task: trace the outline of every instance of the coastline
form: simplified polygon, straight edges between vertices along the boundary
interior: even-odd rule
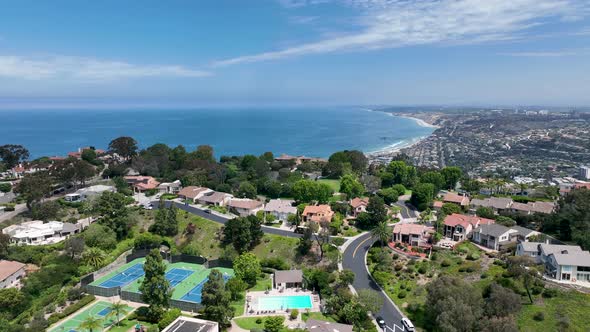
[[[399,153],[402,149],[406,149],[416,145],[423,141],[431,136],[434,131],[441,127],[428,123],[421,119],[409,116],[404,115],[400,115],[387,112],[383,112],[390,116],[395,117],[404,118],[412,120],[418,125],[422,127],[435,129],[431,134],[400,141],[393,144],[374,151],[366,152],[365,154],[370,161],[389,161],[395,155]],[[367,111],[373,112],[376,110],[371,110],[367,109]]]

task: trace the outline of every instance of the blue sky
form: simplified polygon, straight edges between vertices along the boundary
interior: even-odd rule
[[[5,1],[0,14],[0,96],[5,104],[88,103],[184,104],[188,105],[293,104],[375,104],[590,105],[590,1],[584,0],[328,0],[70,1],[20,1]]]

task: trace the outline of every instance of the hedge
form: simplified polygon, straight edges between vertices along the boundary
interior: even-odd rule
[[[54,313],[48,317],[48,323],[51,325],[66,317],[70,315],[92,302],[96,299],[94,295],[86,295],[77,302],[67,307],[63,312],[59,313]]]
[[[177,318],[181,315],[181,313],[180,309],[174,308],[173,308],[164,313],[164,314],[158,324],[159,328],[162,329],[166,328],[169,325]]]

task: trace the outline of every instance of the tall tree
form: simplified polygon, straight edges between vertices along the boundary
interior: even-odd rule
[[[113,152],[126,159],[128,159],[136,155],[138,150],[137,141],[131,137],[122,136],[113,140],[109,143],[109,150]]]
[[[244,253],[239,256],[234,260],[233,265],[234,270],[237,277],[248,283],[250,287],[255,286],[257,278],[261,272],[261,267],[260,262],[254,254],[250,253]]]
[[[342,177],[340,183],[340,192],[346,194],[349,199],[361,196],[365,191],[364,187],[358,180],[355,176],[351,174],[347,174]]]
[[[14,191],[19,194],[23,196],[26,202],[29,211],[32,207],[32,203],[41,201],[43,198],[51,192],[51,188],[52,180],[47,172],[38,172],[31,174],[26,174],[20,181],[16,187]]]
[[[88,248],[82,252],[82,259],[84,263],[94,268],[94,269],[98,269],[103,266],[105,258],[105,252],[99,248],[95,248],[91,247],[92,248]]]
[[[75,237],[71,237],[66,240],[64,245],[65,251],[69,254],[70,254],[72,259],[79,255],[83,252],[85,247],[84,240],[83,238],[77,236]]]
[[[120,302],[115,302],[111,304],[109,308],[110,310],[109,314],[107,315],[114,316],[116,321],[116,325],[118,326],[120,322],[120,316],[128,312],[128,310],[129,310],[127,305],[119,301]]]
[[[428,208],[432,203],[433,199],[435,195],[435,188],[433,184],[429,183],[419,183],[414,189],[410,201],[415,207],[422,211]]]
[[[203,318],[218,322],[223,327],[227,327],[231,325],[230,322],[234,315],[234,308],[230,305],[231,301],[231,293],[226,289],[222,273],[215,269],[210,272],[207,282],[203,286],[201,304],[204,306],[203,311]]]
[[[392,231],[385,221],[382,221],[377,224],[371,231],[372,236],[378,240],[379,241],[380,241],[382,247],[386,244],[391,237],[392,235]]]
[[[144,278],[139,288],[141,295],[142,301],[149,305],[148,314],[152,321],[158,321],[163,313],[165,308],[168,308],[171,295],[170,283],[165,276],[166,266],[162,258],[158,249],[152,249],[146,257],[146,259],[143,267],[145,274]]]
[[[445,180],[445,185],[447,189],[454,189],[461,178],[462,176],[462,170],[458,167],[450,166],[452,167],[446,167],[441,170],[441,174],[442,174]]]
[[[162,199],[155,217],[155,222],[149,227],[149,231],[155,234],[163,236],[175,236],[178,232],[177,207],[173,204],[169,204],[167,208],[165,203]]]
[[[87,329],[89,332],[98,331],[102,329],[103,328],[102,323],[102,318],[97,317],[93,316],[88,316],[79,326],[79,328],[83,329]]]
[[[526,256],[512,256],[508,258],[507,265],[507,270],[513,277],[521,280],[525,288],[528,297],[531,304],[533,304],[533,299],[531,293],[531,289],[533,285],[536,278],[537,273],[528,267],[533,266],[533,262],[530,257]]]
[[[223,230],[224,238],[224,243],[228,244],[232,244],[238,253],[242,253],[252,249],[259,244],[261,239],[262,239],[263,233],[261,226],[261,221],[255,216],[249,216],[247,217],[240,217],[229,220],[226,224]]]
[[[312,221],[308,222],[307,226],[312,232],[317,245],[318,249],[320,253],[319,257],[319,261],[322,261],[324,256],[324,246],[330,242],[330,222],[326,221],[327,220],[323,220],[318,223]]]
[[[29,152],[26,148],[21,145],[8,144],[0,146],[0,157],[7,168],[9,169],[16,166],[20,163],[27,160],[29,157]]]
[[[95,209],[101,216],[99,223],[110,228],[116,233],[118,241],[128,236],[131,226],[131,221],[129,217],[129,210],[127,207],[128,200],[126,196],[120,193],[114,193],[105,191],[95,203]]]
[[[431,330],[447,331],[466,332],[475,331],[483,314],[482,306],[483,302],[481,292],[476,289],[462,280],[447,276],[442,276],[428,284],[426,303],[427,322],[433,325]]]
[[[387,210],[384,201],[381,197],[375,195],[370,197],[367,207],[367,213],[369,214],[370,218],[371,225],[367,225],[371,228],[376,225],[387,220]]]

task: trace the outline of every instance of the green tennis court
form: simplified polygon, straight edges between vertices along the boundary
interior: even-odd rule
[[[91,316],[99,318],[102,318],[102,328],[96,332],[103,331],[116,322],[116,319],[114,315],[109,315],[111,312],[110,308],[111,304],[109,302],[99,301],[89,305],[84,311],[82,311],[75,315],[65,319],[65,320],[54,327],[49,329],[49,332],[86,332],[86,329],[80,329],[79,327],[86,318]],[[131,308],[127,306],[127,313],[123,314],[118,318],[122,319],[127,314],[131,312]]]

